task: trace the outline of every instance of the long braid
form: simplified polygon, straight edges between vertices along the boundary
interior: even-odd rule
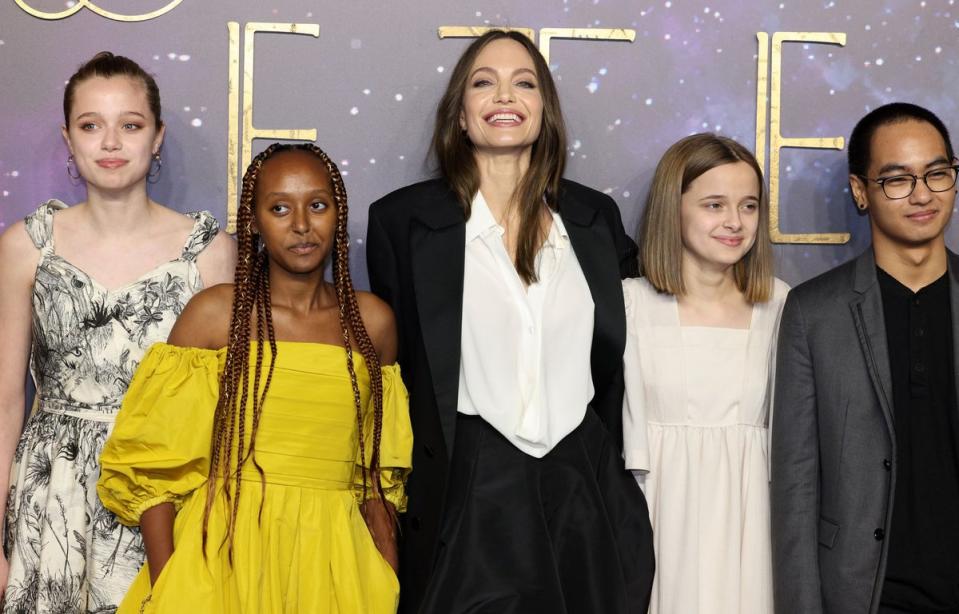
[[[363,494],[365,500],[367,484],[371,482],[374,488],[374,495],[385,504],[385,497],[380,478],[380,453],[383,417],[383,391],[381,367],[379,357],[362,320],[349,268],[348,206],[346,189],[339,169],[324,151],[312,144],[301,144],[291,148],[312,152],[324,163],[330,176],[337,210],[333,255],[333,281],[339,309],[339,317],[357,417],[357,427],[363,485]],[[366,364],[371,386],[370,402],[373,410],[373,446],[367,467],[364,415],[354,363],[351,339],[355,342]]]
[[[357,417],[358,440],[360,451],[364,500],[368,483],[372,482],[375,496],[385,504],[385,497],[380,478],[380,447],[382,435],[383,409],[383,392],[381,367],[378,355],[363,323],[349,269],[349,248],[347,196],[344,183],[338,168],[325,152],[312,144],[298,146],[312,152],[324,162],[330,175],[337,211],[333,257],[333,278],[339,309],[339,317],[346,351],[347,365],[351,380]],[[351,337],[355,342],[365,361],[371,384],[370,400],[373,410],[373,447],[367,468],[363,412],[353,358]]]
[[[224,541],[229,541],[229,555],[232,562],[232,544],[240,492],[242,467],[244,459],[245,417],[249,383],[249,360],[251,320],[257,297],[257,288],[266,283],[265,260],[258,252],[258,240],[252,231],[255,184],[260,170],[264,162],[279,148],[274,144],[253,159],[244,176],[237,223],[237,237],[238,259],[234,280],[234,291],[230,330],[225,364],[219,385],[219,396],[214,415],[213,434],[211,441],[211,461],[207,484],[207,498],[204,512],[202,538],[204,557],[206,552],[210,513],[217,495],[218,480],[222,478],[224,500],[230,519]],[[272,332],[272,319],[268,317],[272,356],[271,367],[275,363],[276,347]],[[262,328],[258,327],[258,347],[262,348]],[[259,379],[261,361],[257,361],[255,381]],[[238,453],[234,460],[233,452],[235,436]],[[258,415],[254,415],[254,426],[258,420]],[[265,309],[269,314],[269,302]]]

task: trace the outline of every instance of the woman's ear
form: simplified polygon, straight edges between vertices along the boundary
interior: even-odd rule
[[[72,144],[70,138],[68,129],[66,125],[61,125],[61,134],[64,141],[72,157],[74,154]]]

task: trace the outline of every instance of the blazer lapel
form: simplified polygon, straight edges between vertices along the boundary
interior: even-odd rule
[[[956,388],[956,399],[959,400],[959,367],[955,366],[959,364],[959,256],[947,250],[947,256],[948,268],[950,276],[950,297],[953,333],[953,359],[954,385]]]
[[[854,287],[857,296],[850,302],[850,306],[860,342],[869,370],[869,374],[889,431],[894,440],[895,426],[891,400],[892,384],[881,292],[876,275],[873,252],[871,248],[856,260]]]
[[[463,212],[448,192],[443,198],[423,203],[415,215],[410,231],[410,248],[415,296],[420,324],[441,424],[448,454],[452,454],[455,432],[460,362],[465,244],[465,222]]]
[[[626,326],[623,293],[619,276],[619,266],[613,238],[606,224],[597,223],[597,210],[565,194],[560,200],[559,212],[563,219],[575,254],[585,277],[595,304],[593,337],[591,351],[591,367],[595,390],[604,390],[621,362],[625,345]]]

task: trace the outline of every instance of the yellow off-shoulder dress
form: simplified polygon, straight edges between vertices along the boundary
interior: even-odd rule
[[[244,471],[235,532],[232,566],[223,540],[228,511],[220,492],[212,507],[205,558],[201,546],[213,416],[218,396],[218,381],[227,352],[156,344],[149,349],[133,378],[118,415],[114,431],[103,448],[98,492],[103,502],[125,525],[138,525],[142,512],[162,502],[172,502],[177,510],[174,528],[174,552],[151,590],[147,565],[141,570],[117,612],[121,613],[276,613],[383,614],[396,612],[400,587],[392,569],[377,550],[358,508],[363,492],[353,392],[343,347],[314,343],[278,342],[276,365],[257,434],[256,460],[265,473],[266,486],[262,496],[259,474],[249,461]],[[408,413],[408,397],[396,365],[382,368],[384,416],[381,445],[381,481],[387,497],[399,511],[405,510],[404,481],[411,468],[412,435]],[[363,408],[367,407],[371,383],[362,356],[353,352]],[[369,406],[364,423],[367,461],[372,447],[372,410]],[[265,351],[263,375],[270,361]]]

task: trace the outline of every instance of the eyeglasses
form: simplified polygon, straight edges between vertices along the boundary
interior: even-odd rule
[[[930,170],[923,175],[904,174],[875,179],[860,175],[861,179],[879,184],[886,197],[891,200],[907,198],[913,193],[919,179],[923,180],[928,189],[932,192],[946,192],[955,186],[959,172],[959,165]]]

